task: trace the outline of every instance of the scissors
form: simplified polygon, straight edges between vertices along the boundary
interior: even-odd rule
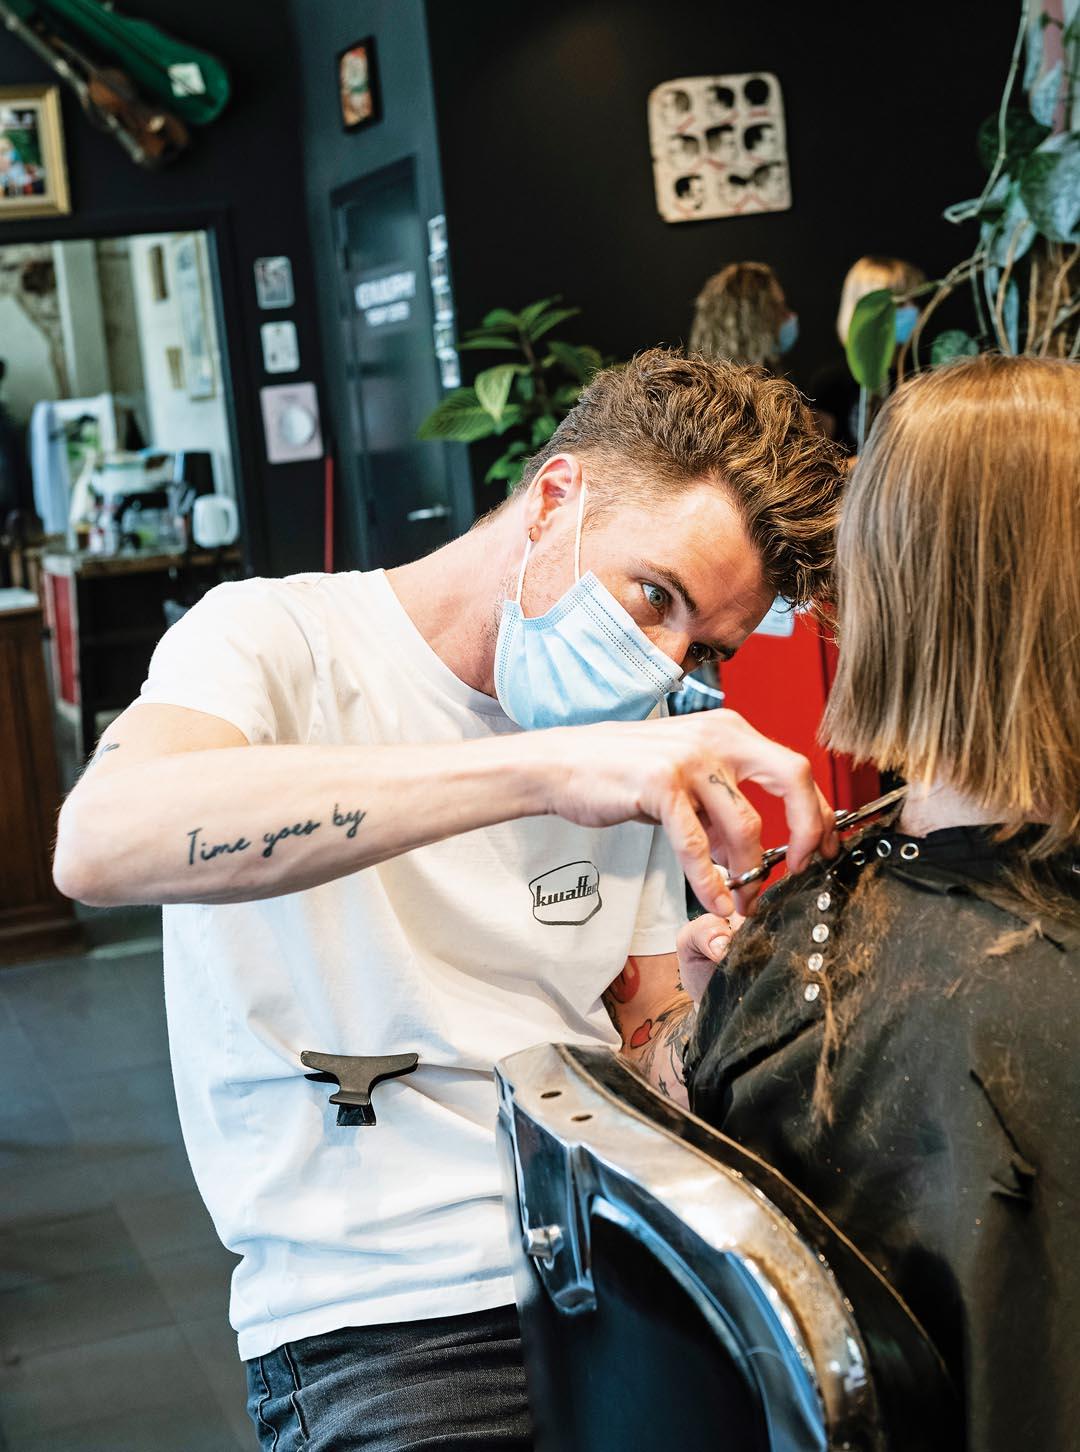
[[[858,808],[835,813],[835,829],[839,832],[847,830],[866,819],[883,811],[903,799],[908,789],[906,784]],[[741,888],[768,876],[774,866],[785,858],[789,849],[787,845],[765,850],[760,865],[728,879],[728,888],[733,889]]]

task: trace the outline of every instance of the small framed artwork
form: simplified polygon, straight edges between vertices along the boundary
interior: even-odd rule
[[[172,266],[180,320],[184,378],[188,398],[195,401],[213,398],[216,392],[215,372],[207,323],[199,242],[197,234],[183,234],[170,240]]]
[[[254,272],[258,305],[260,309],[287,308],[294,304],[294,292],[291,262],[288,256],[258,257],[254,263]]]
[[[63,215],[71,211],[65,162],[59,87],[45,85],[0,87],[0,221],[18,218]]]
[[[338,86],[343,127],[347,131],[354,131],[382,119],[374,38],[370,36],[340,52],[337,61]]]

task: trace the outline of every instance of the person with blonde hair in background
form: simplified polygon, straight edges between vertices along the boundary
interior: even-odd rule
[[[836,321],[836,330],[841,348],[845,348],[853,314],[859,301],[869,293],[887,289],[900,299],[926,281],[925,273],[916,265],[895,257],[867,255],[858,259],[849,269],[844,279]],[[857,416],[859,391],[845,360],[841,358],[819,372],[811,382],[810,395],[819,418],[827,433],[853,454],[857,447]],[[911,301],[900,301],[897,308],[896,334],[897,344],[907,343],[918,317],[918,307]]]
[[[779,357],[793,346],[798,334],[798,318],[789,307],[778,279],[770,266],[757,262],[732,263],[707,281],[697,299],[689,340],[689,351],[707,358],[746,364],[762,365],[773,370]]]
[[[757,918],[737,931],[720,973],[712,938],[725,924],[708,915],[685,927],[679,945],[682,982],[704,998],[685,1061],[692,1110],[767,1161],[816,1204],[885,1276],[926,1328],[964,1397],[967,1452],[1080,1449],[1080,1382],[1073,1367],[1080,1338],[1080,1154],[1080,574],[1080,365],[1059,360],[981,356],[914,377],[886,401],[851,476],[842,507],[835,562],[841,659],[822,728],[828,746],[902,775],[911,785],[902,806],[848,843],[841,855],[766,893]]]

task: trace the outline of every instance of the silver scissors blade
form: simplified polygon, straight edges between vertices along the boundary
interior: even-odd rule
[[[834,825],[837,831],[844,831],[881,812],[903,799],[909,789],[905,785],[881,796],[858,808],[835,813]],[[765,850],[759,866],[728,879],[728,889],[738,889],[768,876],[774,866],[785,858],[789,849],[788,845]]]

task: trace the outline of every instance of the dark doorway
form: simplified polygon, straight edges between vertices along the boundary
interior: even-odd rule
[[[426,223],[419,210],[413,157],[350,184],[333,195],[335,234],[341,266],[340,309],[347,363],[348,437],[341,442],[346,481],[359,492],[367,528],[366,564],[370,567],[392,567],[432,551],[457,532],[446,444],[416,439],[417,427],[442,398],[433,343],[433,302],[428,272]]]

